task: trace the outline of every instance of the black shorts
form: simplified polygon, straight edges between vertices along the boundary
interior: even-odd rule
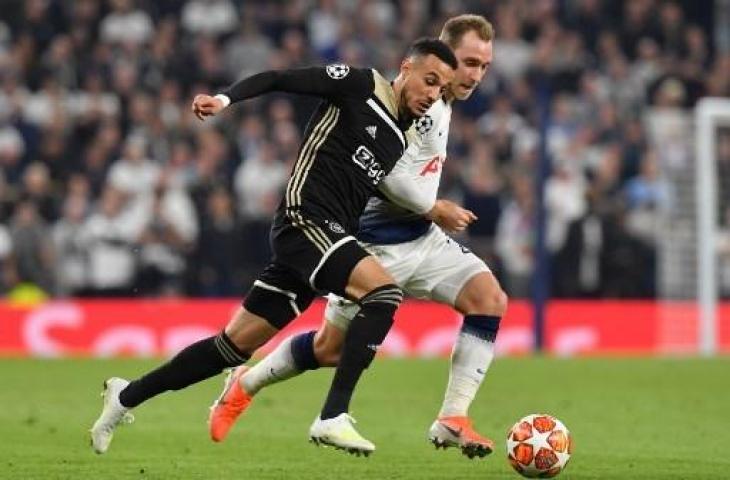
[[[270,236],[273,254],[272,260],[255,282],[243,303],[248,311],[264,318],[277,328],[283,328],[310,305],[318,291],[335,293],[346,298],[345,289],[352,271],[359,261],[369,255],[347,231],[337,222],[310,217],[297,212],[286,215],[280,213],[275,217]]]

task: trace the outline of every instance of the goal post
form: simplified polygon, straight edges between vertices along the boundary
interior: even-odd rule
[[[697,235],[697,298],[699,310],[698,333],[698,350],[703,355],[709,356],[717,353],[718,321],[717,309],[719,294],[717,258],[718,252],[717,232],[718,228],[718,196],[721,192],[718,186],[717,157],[716,153],[718,128],[730,126],[730,98],[707,98],[700,99],[695,109],[695,156]]]

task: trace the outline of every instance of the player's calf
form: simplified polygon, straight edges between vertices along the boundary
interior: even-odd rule
[[[314,337],[314,353],[320,367],[332,367],[338,365],[340,360],[342,347],[344,340],[345,332],[325,321],[316,333]]]

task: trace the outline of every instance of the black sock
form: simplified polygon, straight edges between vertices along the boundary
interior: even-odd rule
[[[402,299],[402,291],[395,285],[387,285],[374,290],[361,299],[361,310],[353,319],[346,335],[340,360],[321,415],[322,419],[333,418],[348,411],[351,398],[355,387],[364,370],[371,364],[377,349],[385,338],[393,322],[393,316]]]
[[[201,340],[188,346],[167,362],[156,369],[133,381],[120,393],[120,403],[127,408],[132,408],[157,395],[169,390],[178,390],[216,375],[227,367],[234,367],[246,362],[250,356],[240,351],[223,331],[218,335]]]
[[[302,371],[319,369],[320,366],[314,352],[314,337],[317,331],[311,331],[295,336],[291,342],[291,353],[298,370]]]

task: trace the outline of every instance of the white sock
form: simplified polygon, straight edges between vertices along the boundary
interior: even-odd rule
[[[294,337],[290,336],[283,341],[273,350],[241,377],[240,381],[241,385],[245,392],[252,396],[265,387],[288,379],[303,373],[297,367],[291,349],[291,342]]]
[[[474,398],[494,357],[494,342],[477,336],[471,333],[466,333],[462,329],[459,333],[453,348],[451,358],[450,376],[443,403],[438,417],[459,416],[467,416],[469,407]]]

